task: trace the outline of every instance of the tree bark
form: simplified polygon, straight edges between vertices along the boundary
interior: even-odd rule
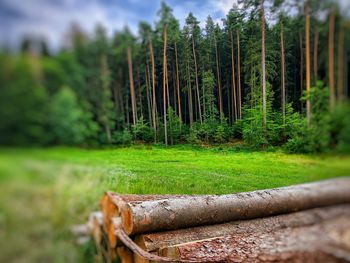
[[[266,104],[266,77],[265,58],[265,23],[264,4],[264,0],[261,0],[261,4],[262,24],[262,69],[262,94],[263,114],[263,128],[266,132],[266,126],[267,120],[266,113],[267,115]]]
[[[103,196],[101,200],[100,205],[103,216],[103,222],[104,228],[107,234],[110,246],[113,247],[117,246],[118,241],[115,235],[116,224],[118,224],[120,219],[121,212],[121,208],[125,206],[129,203],[144,201],[157,200],[165,199],[170,198],[181,198],[181,195],[125,195],[117,194],[110,192],[106,192]]]
[[[233,37],[232,30],[230,30],[231,44],[231,56],[232,74],[232,123],[237,120],[238,117],[237,102],[235,77],[234,56],[234,50]]]
[[[167,37],[167,26],[165,26],[164,29],[164,37],[163,56],[163,103],[164,121],[164,131],[165,143],[166,147],[168,145],[167,130],[167,108],[166,101],[167,89],[166,80],[167,70],[166,63],[167,65],[166,56]]]
[[[214,37],[215,45],[215,50],[216,62],[217,80],[218,89],[219,101],[219,105],[220,119],[223,114],[223,108],[222,91],[220,75],[219,62],[218,55],[217,44],[216,37]]]
[[[192,197],[184,199],[178,198],[171,198],[167,200],[155,201],[148,201],[129,204],[122,209],[122,225],[127,234],[137,234],[165,230],[169,230],[194,226],[227,222],[236,220],[262,217],[318,207],[350,202],[350,178],[340,178],[319,182],[274,189],[257,191],[245,193],[219,196]]]
[[[328,76],[329,80],[330,98],[329,96],[330,102],[330,109],[334,108],[335,102],[335,87],[334,82],[335,84],[334,75],[334,32],[335,16],[333,12],[332,12],[329,17],[329,22],[328,43]]]
[[[105,94],[106,91],[110,88],[108,79],[109,71],[108,67],[107,58],[105,55],[102,55],[100,59],[101,67],[101,72],[100,70],[101,76],[103,93]],[[108,114],[107,110],[105,106],[100,106],[102,107],[101,109],[102,113],[100,115],[100,120],[104,126],[108,142],[111,143],[112,141],[112,137]],[[108,98],[103,98],[108,100],[110,99]]]
[[[344,99],[344,29],[342,26],[339,33],[338,48],[338,61],[337,74],[338,72],[337,81],[337,97],[338,101],[343,101]]]
[[[282,215],[260,218],[256,219],[236,221],[222,224],[204,226],[161,232],[145,234],[136,236],[135,243],[148,252],[154,252],[158,253],[161,248],[175,246],[179,244],[186,243],[223,236],[240,234],[261,233],[268,233],[282,229],[289,228],[289,229],[304,226],[308,226],[320,223],[321,222],[342,216],[350,217],[350,204],[333,206],[322,208],[318,208]]]
[[[193,125],[193,108],[192,91],[190,76],[189,63],[188,61],[187,63],[187,67],[188,83],[188,99],[189,115],[190,127],[194,126]]]
[[[314,71],[314,75],[315,85],[318,78],[318,45],[319,37],[319,33],[318,29],[316,29],[314,39],[314,51],[313,56],[314,54],[313,61]]]
[[[152,117],[153,121],[154,137],[154,142],[156,142],[157,138],[157,124],[156,109],[157,105],[156,100],[155,81],[155,71],[154,54],[153,49],[152,40],[150,40],[149,44],[151,60],[152,70],[152,96],[153,100],[152,101]]]
[[[199,87],[198,76],[197,61],[196,57],[195,46],[194,36],[192,33],[192,45],[193,53],[195,68],[196,87],[196,91],[198,104],[198,110],[200,122],[202,123],[202,118],[201,107],[200,98]]]
[[[136,104],[135,92],[133,76],[132,57],[132,54],[131,47],[128,47],[127,50],[128,67],[129,71],[129,77],[130,89],[131,99],[132,109],[133,119],[133,123],[135,126],[137,121]]]
[[[310,7],[307,5],[305,9],[306,15],[306,27],[305,31],[306,45],[306,55],[305,53],[306,59],[306,91],[308,95],[310,91],[311,82],[310,81]],[[310,124],[311,120],[311,108],[310,99],[307,99],[306,104],[306,110],[308,123]]]
[[[303,89],[304,81],[304,75],[303,77],[304,71],[304,67],[303,51],[303,47],[302,34],[303,33],[299,32],[299,38],[300,58],[300,96],[303,96],[304,87]],[[302,113],[303,109],[303,103],[301,99],[300,101],[301,111]]]
[[[238,101],[239,115],[239,119],[243,118],[242,117],[242,104],[241,102],[242,98],[241,81],[240,63],[240,37],[239,30],[237,30],[237,65],[238,89]]]
[[[256,232],[228,235],[181,244],[174,246],[161,249],[160,255],[180,260],[190,260],[206,262],[349,262],[350,258],[350,254],[346,247],[349,247],[349,241],[345,240],[341,235],[350,235],[349,229],[350,225],[349,217],[342,216],[313,225],[294,228],[286,228],[271,232]]]
[[[181,102],[180,84],[179,73],[178,63],[178,59],[177,44],[175,39],[174,45],[175,49],[175,53],[176,69],[176,77],[177,95],[178,111],[178,115],[179,117],[181,123],[182,121]]]
[[[148,115],[149,125],[152,125],[152,105],[151,92],[150,81],[150,77],[149,66],[147,62],[146,67],[147,68],[145,72],[146,87],[147,101]]]
[[[285,57],[284,44],[283,27],[283,23],[281,26],[281,63],[282,81],[282,97],[281,95],[282,103],[282,107],[283,121],[283,125],[285,125],[286,115],[286,98],[285,79]]]

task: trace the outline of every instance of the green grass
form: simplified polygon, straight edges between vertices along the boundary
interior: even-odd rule
[[[82,249],[74,245],[74,241],[68,230],[71,225],[84,222],[90,211],[97,210],[100,196],[104,191],[109,190],[126,193],[223,194],[282,186],[333,177],[350,175],[350,156],[332,156],[288,155],[281,152],[233,152],[230,148],[218,149],[205,149],[182,146],[168,148],[140,146],[124,148],[97,150],[88,150],[73,148],[27,149],[0,149],[0,245],[1,249],[0,262],[81,262]]]

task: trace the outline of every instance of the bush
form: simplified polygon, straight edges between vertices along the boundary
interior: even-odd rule
[[[85,142],[97,132],[97,124],[93,122],[90,113],[84,111],[78,103],[75,94],[71,89],[67,87],[62,87],[58,92],[53,98],[50,105],[49,116],[49,125],[52,131],[52,142],[69,145],[77,145],[82,144]]]
[[[124,129],[123,131],[115,131],[113,134],[112,139],[114,144],[121,145],[127,145],[131,143],[132,141],[132,135],[128,129]]]
[[[168,135],[170,139],[171,144],[175,144],[181,142],[183,139],[184,141],[184,135],[186,131],[186,126],[181,122],[179,117],[172,108],[173,107],[169,107],[167,116],[168,120],[167,124],[168,128]]]
[[[260,148],[267,145],[268,143],[267,136],[266,138],[266,133],[263,128],[263,124],[262,107],[260,105],[250,108],[245,108],[244,114],[242,134],[243,134],[243,138],[245,142],[254,148]]]
[[[48,134],[46,130],[47,126],[47,94],[46,90],[40,83],[39,78],[31,66],[30,60],[24,56],[14,57],[10,57],[7,55],[0,54],[0,85],[1,89],[0,100],[1,109],[0,114],[0,144],[5,145],[42,145],[47,144]]]
[[[195,143],[197,144],[201,142],[210,143],[218,142],[219,143],[227,142],[227,141],[230,136],[230,129],[227,123],[227,120],[223,118],[221,121],[213,117],[211,117],[204,120],[203,123],[194,123],[189,133],[187,140],[190,143]]]
[[[225,126],[223,125],[219,125],[216,130],[214,137],[214,141],[218,143],[222,143],[226,142],[228,137],[227,135],[227,131]]]
[[[342,103],[338,104],[332,112],[330,116],[331,138],[331,142],[332,146],[335,146],[336,150],[340,152],[350,152],[350,103]]]
[[[290,122],[291,124],[288,131],[290,138],[284,148],[289,152],[300,152],[305,153],[324,152],[330,149],[330,118],[328,106],[329,104],[329,96],[328,87],[325,87],[322,82],[318,81],[316,87],[311,87],[309,95],[304,95],[303,100],[310,99],[311,109],[311,120],[309,125],[306,119],[302,121],[292,116]]]
[[[142,115],[137,121],[135,125],[132,126],[132,131],[135,140],[140,140],[146,142],[151,142],[153,139],[153,131],[148,124],[144,119]]]

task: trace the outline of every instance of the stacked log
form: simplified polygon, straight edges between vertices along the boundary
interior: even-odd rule
[[[273,189],[226,195],[187,196],[183,195],[126,195],[106,192],[101,201],[101,211],[99,219],[93,224],[88,220],[101,262],[112,262],[118,258],[122,262],[350,262],[350,178],[339,178],[312,183]]]

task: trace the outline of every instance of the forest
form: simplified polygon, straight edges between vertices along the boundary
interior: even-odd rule
[[[42,39],[24,38],[19,51],[13,51],[3,49],[0,54],[0,84],[1,88],[0,105],[0,144],[10,146],[37,146],[68,145],[90,147],[114,145],[126,145],[137,142],[170,145],[185,143],[200,145],[231,143],[237,147],[247,147],[253,149],[266,149],[270,147],[281,147],[288,152],[350,152],[349,62],[350,24],[347,15],[337,1],[257,0],[240,0],[221,21],[214,21],[209,15],[205,21],[200,21],[190,12],[183,27],[174,15],[171,7],[162,2],[156,23],[152,25],[146,22],[140,22],[137,35],[133,35],[127,27],[109,37],[103,25],[97,25],[94,34],[89,35],[77,24],[73,24],[67,33],[66,42],[59,50],[52,52]]]

